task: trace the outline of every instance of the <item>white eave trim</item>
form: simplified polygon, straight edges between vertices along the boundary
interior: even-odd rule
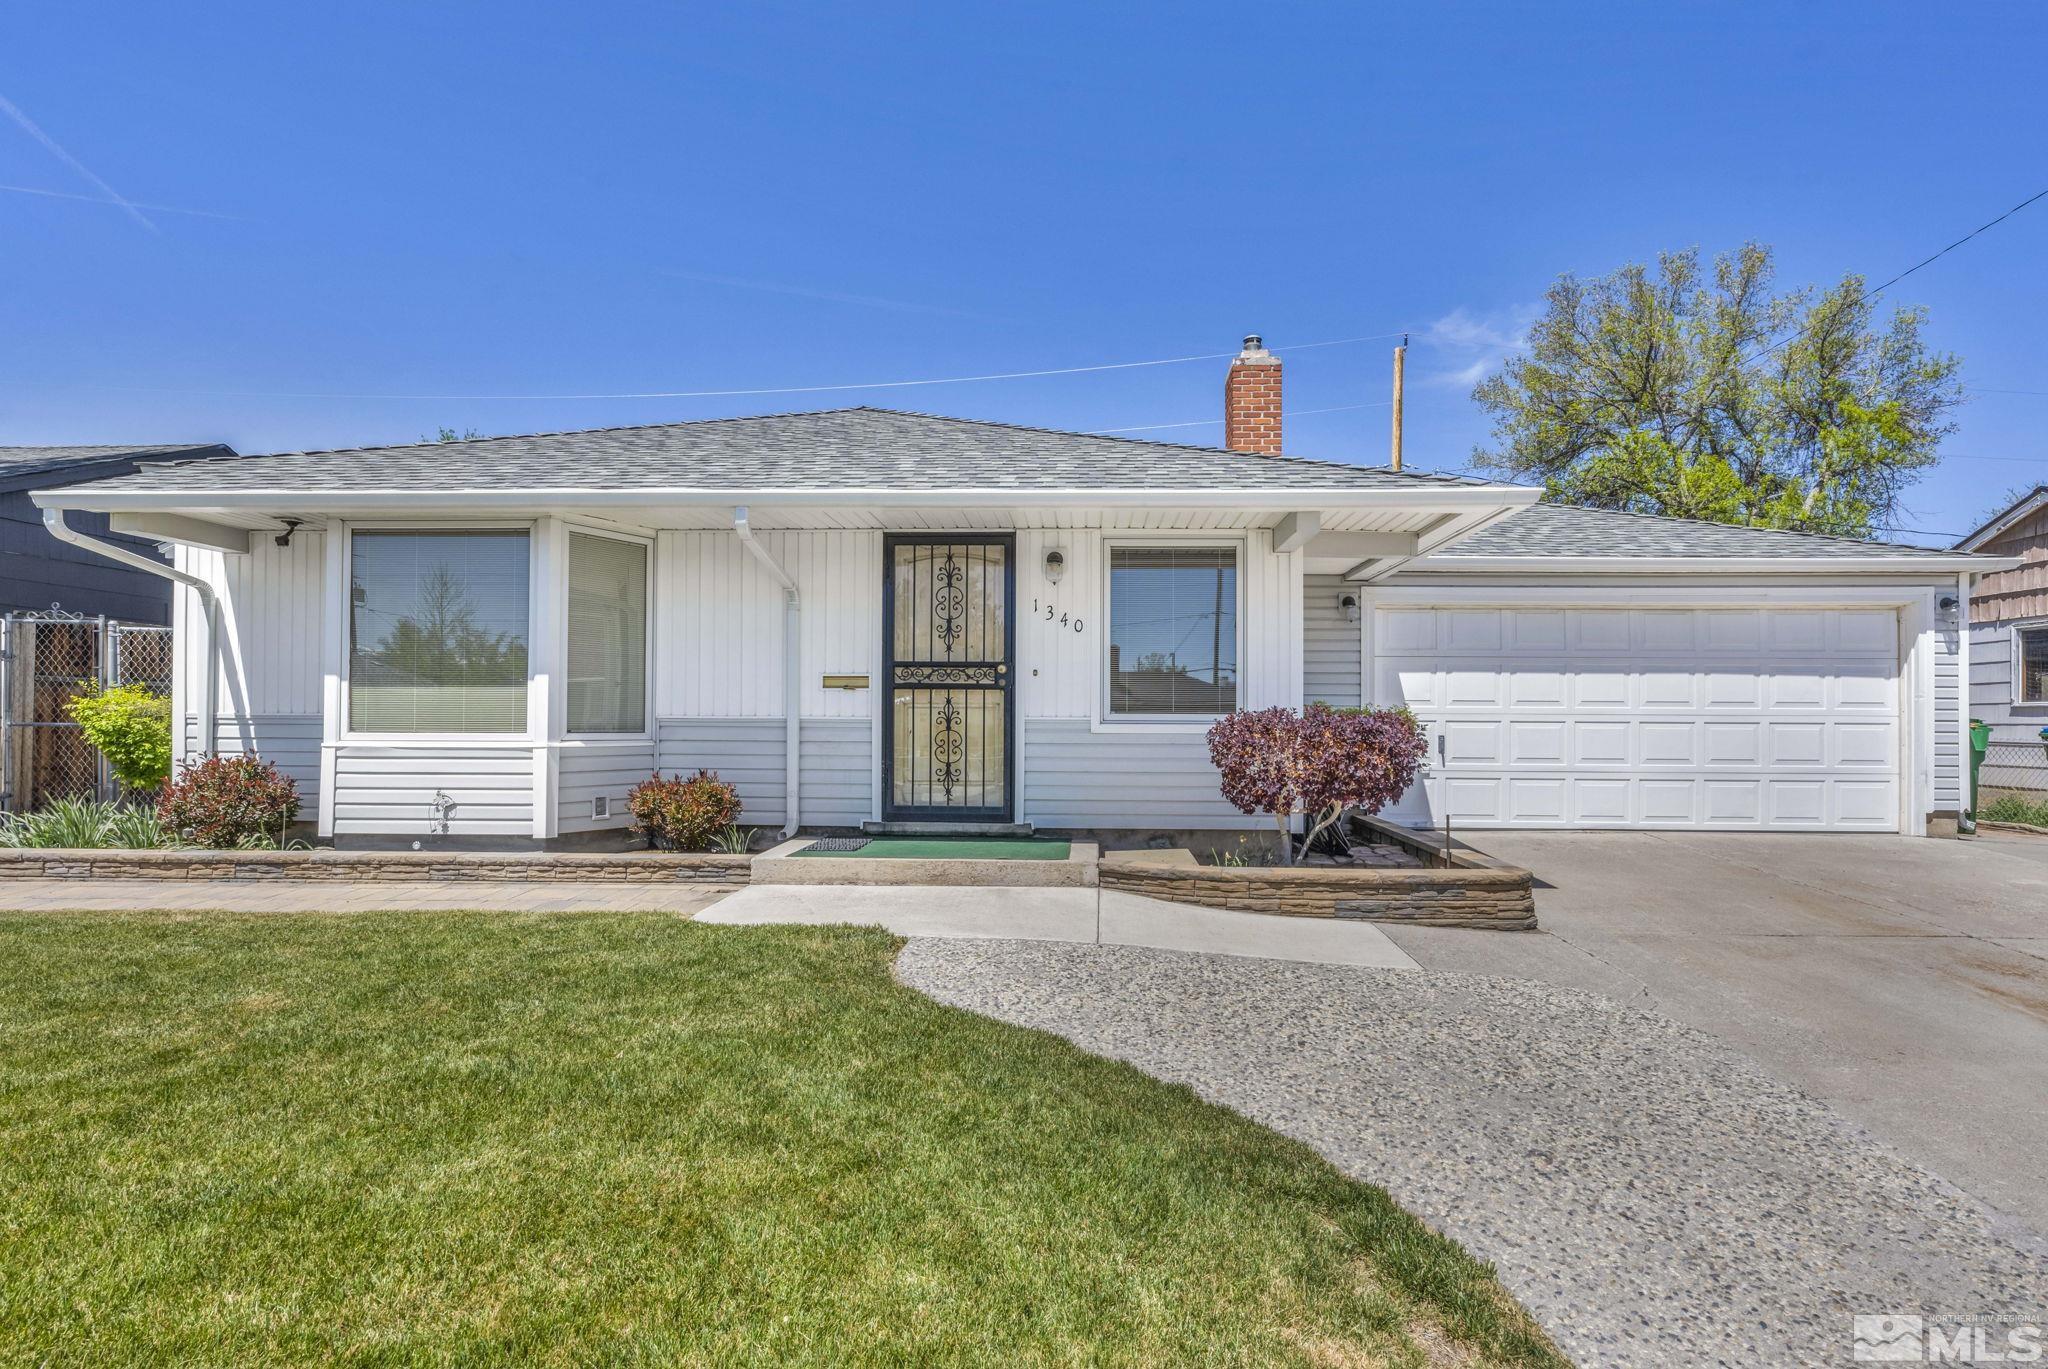
[[[1653,557],[1528,556],[1504,557],[1451,556],[1408,563],[1404,571],[1420,574],[1605,574],[1635,576],[1708,573],[1769,575],[1779,573],[1878,574],[1952,574],[1962,571],[1981,574],[2011,569],[2021,564],[2021,558],[1942,553],[1917,556],[1874,555],[1798,557]]]
[[[1994,517],[1972,533],[1957,542],[1954,549],[1960,552],[1973,551],[1984,543],[1997,537],[2019,522],[2048,505],[2048,486],[2037,489]]]
[[[1541,492],[1529,487],[1429,485],[1417,488],[1363,489],[1021,489],[984,486],[967,489],[768,489],[636,488],[628,490],[556,489],[477,490],[219,489],[96,491],[85,485],[32,492],[38,507],[97,511],[302,508],[311,511],[416,511],[441,505],[495,509],[543,507],[553,511],[681,505],[735,506],[962,507],[1224,508],[1281,513],[1310,509],[1514,510],[1535,503]]]

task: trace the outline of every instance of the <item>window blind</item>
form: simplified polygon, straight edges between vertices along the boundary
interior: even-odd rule
[[[351,542],[350,728],[375,733],[519,733],[526,729],[529,535],[523,530],[469,531],[358,531]]]
[[[1116,547],[1110,557],[1109,703],[1112,714],[1209,716],[1233,711],[1237,698],[1237,557],[1233,548]]]
[[[645,729],[647,618],[647,547],[641,543],[572,532],[569,550],[567,645],[567,730],[571,733],[638,733]]]

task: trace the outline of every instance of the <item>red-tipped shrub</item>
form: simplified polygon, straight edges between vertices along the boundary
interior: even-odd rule
[[[1220,773],[1222,795],[1244,813],[1274,816],[1287,862],[1293,864],[1296,849],[1288,833],[1289,819],[1299,814],[1308,824],[1299,849],[1305,855],[1317,838],[1351,809],[1376,814],[1411,785],[1427,746],[1418,722],[1405,709],[1371,710],[1335,709],[1317,702],[1299,714],[1285,707],[1232,713],[1218,720],[1207,733],[1211,758]]]
[[[713,836],[736,824],[741,814],[741,803],[734,786],[720,780],[714,772],[700,769],[694,776],[664,778],[657,774],[635,786],[626,799],[637,826],[658,846],[678,851],[701,850],[710,847]]]
[[[286,831],[297,817],[300,805],[294,782],[274,765],[253,756],[211,756],[183,765],[161,795],[157,809],[160,825],[181,840],[209,848],[231,849],[253,845],[281,845]]]

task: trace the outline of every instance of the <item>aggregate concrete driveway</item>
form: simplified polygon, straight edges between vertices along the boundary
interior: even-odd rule
[[[1580,1365],[1820,1364],[1849,1362],[1853,1314],[1912,1312],[1983,1322],[2048,1320],[2048,1259],[2007,1239],[1976,1202],[1713,1037],[1593,993],[1522,979],[1315,964],[1098,944],[915,938],[899,956],[898,977],[943,1002],[1065,1036],[1087,1050],[1134,1064],[1310,1145],[1348,1174],[1386,1187],[1398,1201],[1497,1266],[1502,1281]]]
[[[1510,934],[1389,927],[1389,935],[1425,969],[1509,975],[1586,989],[1665,1014],[1730,1044],[2039,1237],[2048,1226],[2048,838],[1985,834],[1973,841],[1791,834],[1487,833],[1474,844],[1537,872],[1540,934]]]

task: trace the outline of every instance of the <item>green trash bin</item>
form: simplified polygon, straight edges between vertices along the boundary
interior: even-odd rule
[[[1973,717],[1970,721],[1970,782],[1969,803],[1960,827],[1964,832],[1974,832],[1976,828],[1976,813],[1978,805],[1979,774],[1990,743],[1991,727],[1986,723]]]

